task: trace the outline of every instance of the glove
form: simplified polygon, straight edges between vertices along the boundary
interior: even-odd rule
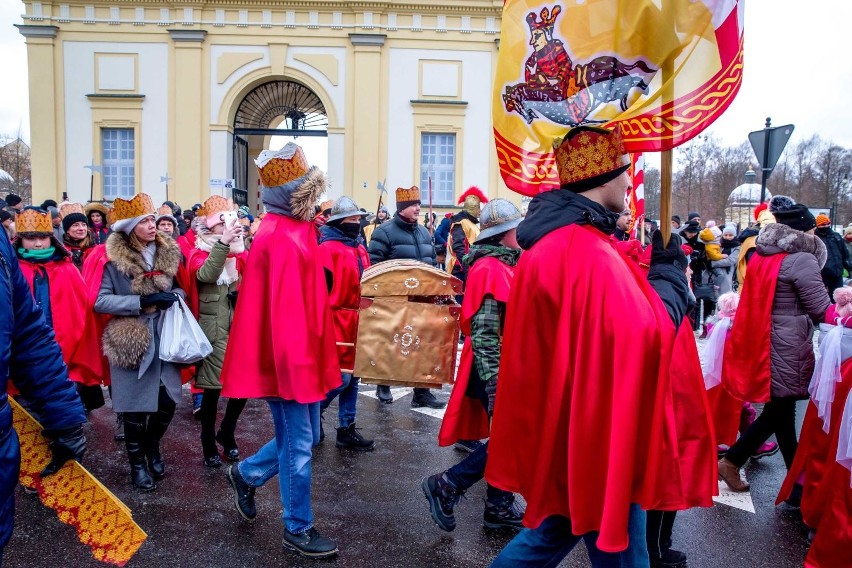
[[[168,309],[177,299],[177,295],[170,292],[159,292],[148,295],[144,295],[140,297],[140,306],[143,308],[155,306],[162,310]]]
[[[689,262],[681,247],[682,243],[680,235],[672,233],[667,247],[663,245],[663,239],[661,231],[655,231],[652,237],[652,243],[651,266],[666,264],[671,265],[683,272],[685,272]]]
[[[488,412],[489,416],[493,416],[494,405],[496,397],[497,385],[497,379],[492,379],[487,381],[486,382],[485,390],[488,397]]]
[[[52,459],[40,474],[43,477],[56,473],[68,461],[72,459],[80,462],[86,450],[86,439],[84,435],[82,425],[77,426],[57,431],[50,431],[46,430],[43,432],[46,437],[50,438],[49,447],[52,454]]]

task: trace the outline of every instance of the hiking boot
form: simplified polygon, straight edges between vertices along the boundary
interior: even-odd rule
[[[744,492],[749,490],[750,485],[741,479],[738,467],[726,458],[723,458],[718,461],[718,475],[719,479],[724,481],[732,491],[739,492]]]
[[[243,518],[248,521],[254,521],[256,517],[255,494],[255,488],[248,485],[242,477],[240,473],[237,465],[231,465],[227,471],[227,477],[229,484],[234,492],[234,501],[236,509]]]
[[[336,544],[331,539],[321,536],[315,528],[312,528],[303,533],[295,534],[285,529],[283,545],[286,549],[293,551],[305,557],[312,558],[327,558],[338,554],[338,549]]]
[[[124,441],[125,439],[124,423],[123,418],[123,413],[116,413],[116,421],[114,439],[116,441]]]
[[[212,455],[208,457],[205,457],[203,461],[205,466],[211,468],[218,468],[222,466],[222,462],[220,457],[217,453],[216,455]]]
[[[443,409],[447,403],[439,401],[429,389],[421,388],[415,388],[413,397],[411,403],[411,407],[414,408],[426,407],[434,409]]]
[[[361,451],[372,451],[374,448],[374,441],[362,437],[358,432],[353,422],[347,427],[342,427],[337,429],[336,447],[356,450]]]
[[[453,446],[454,449],[458,451],[467,453],[471,453],[483,445],[482,441],[476,440],[458,440]]]
[[[222,456],[229,462],[234,463],[240,461],[240,456],[238,448],[234,438],[233,433],[227,434],[220,429],[215,436],[215,440],[222,446],[223,450]]]
[[[767,442],[762,444],[755,453],[751,455],[751,459],[756,461],[762,458],[767,457],[774,455],[779,452],[779,447],[777,443],[771,442]]]
[[[491,529],[495,529],[508,528],[520,531],[523,527],[522,523],[524,514],[517,505],[514,495],[512,495],[495,503],[485,500],[485,509],[483,517],[483,523],[486,528]]]
[[[393,402],[393,396],[391,393],[389,386],[382,385],[378,385],[376,389],[376,393],[378,398],[381,403],[389,404]]]
[[[683,552],[672,549],[666,549],[660,557],[657,557],[653,555],[650,556],[650,564],[651,568],[681,568],[686,566],[687,562],[687,557]]]
[[[449,532],[453,531],[456,525],[454,514],[454,507],[465,492],[459,491],[449,483],[442,472],[441,473],[424,478],[421,483],[422,489],[430,507],[431,516],[440,529]]]

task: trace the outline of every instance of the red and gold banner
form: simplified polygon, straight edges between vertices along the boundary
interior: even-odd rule
[[[631,186],[628,190],[625,197],[627,209],[630,210],[633,221],[631,226],[630,233],[632,238],[639,238],[641,232],[640,228],[645,219],[644,182],[644,177],[645,161],[643,153],[633,153],[631,156],[631,164],[629,170],[629,174],[632,180]]]
[[[723,113],[738,92],[742,77],[744,0],[508,0],[504,3],[500,51],[494,85],[493,118],[496,148],[501,175],[509,188],[527,196],[559,186],[551,144],[573,126],[592,124],[620,129],[629,152],[669,150],[693,138]]]
[[[80,542],[90,548],[95,559],[120,566],[124,566],[147,538],[147,534],[133,521],[130,509],[76,461],[67,462],[56,474],[43,478],[39,474],[52,458],[48,442],[42,435],[42,426],[11,397],[9,401],[13,412],[13,425],[19,437],[21,450],[20,483],[25,486],[37,490],[41,501],[48,507],[55,510],[60,521],[76,528]]]

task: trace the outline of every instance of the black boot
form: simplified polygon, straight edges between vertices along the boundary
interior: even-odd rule
[[[446,406],[446,402],[440,402],[428,388],[415,388],[411,403],[411,407],[415,408],[424,407],[428,407],[434,409],[441,409]]]
[[[238,419],[246,405],[248,399],[240,399],[232,398],[227,401],[225,414],[220,425],[219,431],[216,434],[216,441],[223,446],[223,456],[230,462],[234,463],[240,461],[240,454],[235,439],[235,430]]]
[[[522,523],[524,514],[515,502],[515,495],[508,493],[495,498],[485,499],[485,507],[483,519],[484,526],[489,529],[494,529],[509,528],[515,530],[520,530],[524,527]]]
[[[143,443],[146,434],[145,413],[124,413],[123,417],[125,436],[125,445],[131,470],[131,479],[134,485],[139,489],[146,492],[156,490],[156,484],[148,471]]]
[[[442,472],[425,478],[421,481],[421,487],[430,507],[430,511],[433,519],[440,529],[449,532],[453,531],[456,525],[453,509],[465,492],[456,489],[446,478]]]
[[[165,465],[160,450],[160,442],[166,431],[174,415],[175,409],[175,405],[165,392],[165,388],[161,386],[158,411],[149,415],[148,424],[145,439],[145,452],[151,473],[156,481],[162,480],[165,475]]]
[[[200,412],[201,432],[200,437],[204,458],[203,462],[205,466],[213,468],[221,467],[222,463],[216,443],[216,436],[214,435],[217,410],[217,404],[219,396],[219,390],[209,389],[204,389]]]
[[[651,568],[680,568],[686,565],[687,559],[685,554],[677,550],[671,548],[672,544],[673,525],[676,517],[676,511],[666,511],[648,510],[646,516],[646,536]]]
[[[125,439],[123,413],[116,413],[116,422],[114,438],[115,441],[122,441]]]
[[[391,393],[389,386],[382,385],[378,385],[376,389],[377,397],[382,403],[389,404],[393,402],[393,396]]]
[[[336,447],[340,448],[344,448],[362,451],[372,451],[374,448],[374,441],[362,437],[357,430],[354,423],[349,426],[344,428],[342,427],[337,429]]]

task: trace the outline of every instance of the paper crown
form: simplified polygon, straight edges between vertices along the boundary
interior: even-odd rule
[[[171,207],[165,204],[163,204],[158,208],[157,213],[158,217],[167,216],[174,216]]]
[[[557,17],[561,12],[561,6],[557,5],[550,10],[545,6],[540,12],[541,20],[538,20],[538,16],[535,12],[531,12],[526,16],[526,20],[529,26],[531,31],[542,29],[551,28],[554,26]]]
[[[262,152],[255,161],[261,181],[265,187],[277,187],[293,181],[307,174],[310,169],[308,162],[301,147],[290,142],[277,152],[269,151]]]
[[[236,207],[233,201],[222,196],[214,195],[207,199],[197,213],[198,216],[205,216],[210,217],[224,213],[222,212],[235,211]]]
[[[334,201],[331,200],[327,200],[320,203],[319,207],[321,212],[332,209],[334,205]]]
[[[409,188],[396,188],[396,203],[405,202],[420,201],[420,190],[417,186],[413,186]]]
[[[564,139],[558,140],[554,143],[556,163],[561,187],[596,178],[630,165],[630,157],[625,151],[622,137],[618,130],[611,131],[606,129],[591,127],[580,127],[569,132]]]
[[[82,205],[78,203],[63,203],[59,209],[60,215],[62,219],[73,213],[84,214],[84,211]]]
[[[16,217],[16,229],[18,233],[40,233],[53,235],[53,228],[51,214],[34,209],[26,209]]]
[[[131,200],[126,200],[119,198],[115,198],[111,212],[108,216],[111,224],[122,220],[135,218],[147,214],[155,215],[155,209],[151,197],[144,193],[136,194]]]

